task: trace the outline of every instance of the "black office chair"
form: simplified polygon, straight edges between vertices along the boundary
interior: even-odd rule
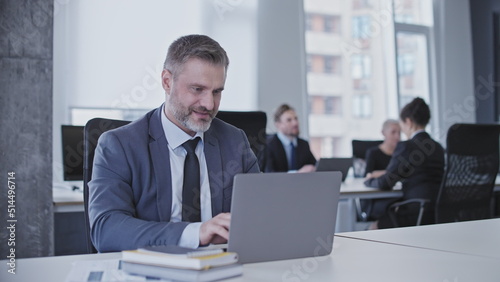
[[[88,203],[89,199],[88,182],[90,182],[92,175],[92,170],[95,150],[97,145],[98,140],[101,134],[109,130],[117,128],[129,123],[131,121],[115,120],[100,118],[95,118],[88,121],[84,128],[84,172],[84,209],[86,229],[87,247],[88,253],[97,253],[97,251],[92,243],[90,235],[90,225],[88,211]]]
[[[252,149],[258,160],[259,165],[261,172],[265,171],[266,162],[267,162],[266,150],[267,146],[266,141],[266,135],[267,117],[265,112],[259,111],[238,112],[234,111],[219,111],[216,117],[230,124],[243,130],[246,134]]]
[[[354,177],[360,178],[364,177],[366,165],[366,161],[365,159],[367,150],[373,147],[380,145],[384,140],[352,140],[353,165],[354,171]]]
[[[500,125],[464,124],[455,124],[449,129],[447,137],[447,165],[436,203],[436,223],[440,223],[473,220],[493,218],[493,191],[499,168],[499,139]]]

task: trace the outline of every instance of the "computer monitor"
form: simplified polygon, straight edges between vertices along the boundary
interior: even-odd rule
[[[62,151],[63,165],[64,169],[63,172],[63,176],[65,181],[83,181],[83,166],[84,158],[83,160],[84,152],[83,143],[84,135],[83,130],[85,126],[81,126],[61,125],[62,143]]]

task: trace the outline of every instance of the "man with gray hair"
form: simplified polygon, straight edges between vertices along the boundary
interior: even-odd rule
[[[237,173],[259,172],[258,164],[244,132],[216,118],[226,77],[229,60],[223,48],[210,37],[202,35],[188,35],[175,40],[169,48],[162,75],[162,83],[166,97],[163,105],[128,125],[106,132],[100,137],[95,155],[92,180],[89,184],[89,214],[92,242],[99,252],[118,251],[153,245],[178,245],[186,247],[196,247],[213,243],[225,243],[229,235],[230,213],[233,179]]]

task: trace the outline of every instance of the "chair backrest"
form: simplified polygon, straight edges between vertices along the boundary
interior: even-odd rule
[[[493,190],[499,167],[499,139],[500,125],[462,124],[455,124],[448,130],[447,143],[446,167],[445,172],[436,203],[436,223],[452,222],[491,218],[493,214]]]
[[[353,160],[353,167],[354,177],[365,177],[366,162],[365,158],[367,150],[373,147],[377,146],[383,142],[383,140],[352,140]]]
[[[267,160],[266,151],[267,146],[266,141],[266,135],[267,117],[265,112],[259,111],[235,112],[237,111],[219,111],[216,117],[230,124],[243,130],[246,134],[250,144],[251,148],[258,159],[260,170],[264,172]]]
[[[382,140],[352,140],[352,144],[353,156],[355,158],[365,159],[366,151],[371,148],[379,145],[384,141]]]
[[[88,253],[96,253],[97,251],[91,242],[90,231],[90,225],[88,213],[88,202],[89,198],[88,183],[91,180],[94,155],[98,140],[101,134],[109,130],[117,128],[129,123],[131,121],[115,120],[100,118],[95,118],[88,121],[84,128],[84,166],[83,170],[84,176],[84,206],[86,230],[87,248]]]

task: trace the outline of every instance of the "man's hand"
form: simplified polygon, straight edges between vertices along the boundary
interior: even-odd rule
[[[211,243],[214,244],[219,244],[226,243],[229,237],[229,230],[230,220],[231,216],[230,213],[222,213],[203,223],[202,224],[200,230],[200,245],[206,245]]]
[[[316,169],[314,165],[310,164],[306,165],[305,165],[296,172],[303,173],[313,172],[317,170]]]

